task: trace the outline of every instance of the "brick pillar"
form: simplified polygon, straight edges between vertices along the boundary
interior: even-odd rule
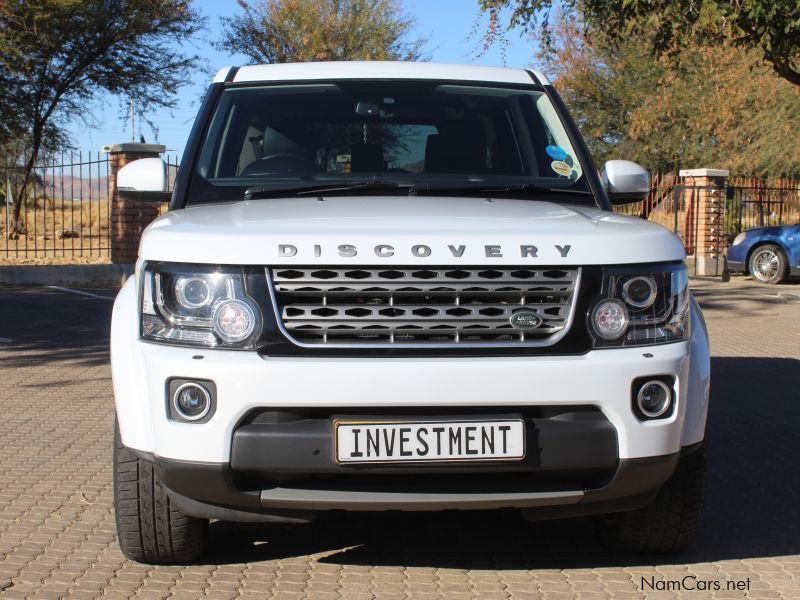
[[[117,173],[124,165],[141,158],[159,157],[166,149],[164,145],[129,142],[103,146],[102,151],[109,154],[109,196],[111,203],[110,225],[111,229],[111,263],[133,264],[137,260],[139,242],[143,229],[160,214],[160,205],[122,200],[117,193],[116,180]]]
[[[694,250],[694,260],[695,274],[701,276],[715,276],[722,275],[724,270],[724,256],[725,244],[723,226],[725,207],[725,192],[726,180],[729,175],[729,170],[701,169],[680,170],[679,175],[683,178],[685,211],[687,217],[687,228],[691,226],[691,231],[687,231],[687,239],[691,237]]]

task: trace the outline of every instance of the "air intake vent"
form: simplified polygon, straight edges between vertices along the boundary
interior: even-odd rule
[[[270,269],[276,308],[286,334],[295,343],[303,345],[338,346],[464,346],[549,345],[555,343],[566,331],[571,319],[580,272],[579,268],[383,268],[290,267]],[[524,319],[511,317],[521,312]]]

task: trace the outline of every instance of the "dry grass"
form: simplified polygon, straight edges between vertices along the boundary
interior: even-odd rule
[[[49,199],[45,201],[40,200],[27,206],[23,214],[27,231],[17,239],[9,239],[8,224],[12,214],[12,207],[0,206],[0,221],[3,225],[0,241],[0,264],[44,264],[108,262],[110,254],[109,222],[109,200],[80,201],[67,199],[54,201]]]

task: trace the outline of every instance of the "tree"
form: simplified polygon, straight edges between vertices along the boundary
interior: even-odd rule
[[[249,3],[244,0],[237,0],[245,14],[222,18],[225,33],[216,46],[225,51],[244,54],[257,63],[272,63],[345,60],[420,60],[425,40],[409,38],[416,22],[404,12],[398,0],[261,0]]]
[[[698,165],[726,167],[742,175],[798,175],[800,171],[800,130],[795,125],[800,110],[800,95],[792,85],[778,77],[760,59],[757,53],[728,43],[713,46],[691,43],[673,56],[657,58],[640,50],[652,41],[637,34],[612,45],[604,33],[590,30],[587,36],[584,24],[559,19],[553,26],[552,46],[541,54],[598,162],[613,158],[624,158],[637,161],[653,170],[675,170]]]
[[[135,97],[141,109],[174,106],[174,96],[179,87],[188,82],[190,73],[198,65],[198,57],[184,53],[178,44],[187,41],[202,26],[202,19],[187,0],[26,0],[22,2],[0,1],[0,80],[3,85],[3,94],[0,98],[0,115],[16,115],[4,134],[16,133],[26,139],[28,151],[14,208],[13,233],[25,233],[20,216],[24,194],[43,145],[66,119],[86,116],[86,105],[101,92]]]
[[[486,33],[486,42],[490,43],[497,38],[501,29],[498,22],[500,9],[510,8],[512,12],[508,27],[532,28],[539,24],[546,40],[548,36],[552,13],[561,9],[577,11],[586,24],[617,42],[631,35],[646,35],[655,54],[673,55],[690,40],[707,45],[717,44],[730,41],[742,48],[756,51],[780,76],[796,86],[800,86],[800,2],[792,0],[561,0],[478,0],[481,9],[490,14],[490,26]]]

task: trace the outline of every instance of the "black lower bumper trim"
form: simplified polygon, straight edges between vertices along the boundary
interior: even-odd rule
[[[154,457],[155,467],[162,485],[166,488],[171,500],[180,510],[192,516],[242,522],[272,522],[295,523],[309,522],[314,519],[315,513],[310,511],[277,509],[265,510],[260,502],[260,491],[242,491],[234,481],[234,473],[228,463],[206,463],[183,461]]]
[[[336,409],[309,409],[287,412],[265,409],[249,414],[233,432],[230,463],[202,463],[149,456],[140,456],[155,463],[159,477],[177,507],[193,516],[235,521],[308,522],[321,510],[410,510],[483,509],[507,507],[522,508],[527,519],[539,519],[636,509],[648,503],[676,468],[680,454],[627,460],[618,460],[616,429],[596,407],[495,407],[466,413],[441,415],[441,409],[415,409],[419,414],[405,420],[472,420],[508,418],[522,419],[525,423],[526,453],[524,460],[468,464],[340,465],[334,460],[332,426],[336,418],[394,420],[392,409],[374,410],[370,415],[352,415]]]
[[[267,509],[251,509],[228,507],[200,501],[181,495],[167,488],[168,494],[172,503],[179,509],[188,515],[203,518],[237,522],[282,523],[307,523],[313,521],[316,516],[315,512],[295,510]]]
[[[681,452],[669,455],[621,460],[618,469],[611,481],[601,488],[586,491],[581,501],[573,505],[540,507],[521,511],[527,520],[540,520],[629,511],[644,507],[657,495],[661,487],[674,472],[678,464]]]
[[[558,518],[634,510],[649,503],[676,468],[681,453],[662,456],[621,460],[612,479],[601,487],[579,491],[573,485],[547,490],[535,490],[526,497],[503,497],[503,491],[493,498],[491,493],[498,489],[491,479],[505,477],[501,474],[471,477],[472,487],[466,490],[472,495],[460,503],[457,495],[440,490],[440,502],[430,489],[417,489],[419,503],[414,501],[414,489],[403,489],[404,500],[387,503],[381,508],[378,496],[366,505],[365,497],[347,496],[346,492],[358,492],[358,486],[350,489],[337,483],[334,477],[329,486],[320,484],[314,489],[293,487],[243,491],[237,487],[235,473],[228,464],[210,464],[154,458],[160,479],[178,508],[193,516],[226,520],[295,523],[312,521],[317,510],[341,509],[348,510],[402,510],[404,501],[412,503],[412,510],[472,509],[479,508],[512,507],[522,508],[524,517],[530,520]],[[394,494],[397,490],[391,486],[391,476],[386,476],[382,494]],[[293,504],[292,497],[299,497],[301,501]],[[512,474],[516,479],[525,474]],[[348,502],[347,498],[354,498],[356,502]],[[379,488],[368,486],[372,491]]]
[[[431,414],[396,414],[374,411],[368,414],[356,414],[336,410],[289,413],[276,410],[265,410],[250,416],[234,430],[231,449],[231,466],[235,471],[248,474],[259,481],[271,480],[282,483],[289,476],[295,478],[299,476],[404,474],[516,472],[531,472],[615,469],[618,461],[616,429],[602,412],[594,407],[493,407],[492,412],[450,408],[445,415],[440,407]],[[334,458],[334,423],[336,419],[355,421],[407,422],[522,419],[524,423],[526,455],[523,460],[451,464],[421,463],[380,465],[376,464],[338,464]]]

